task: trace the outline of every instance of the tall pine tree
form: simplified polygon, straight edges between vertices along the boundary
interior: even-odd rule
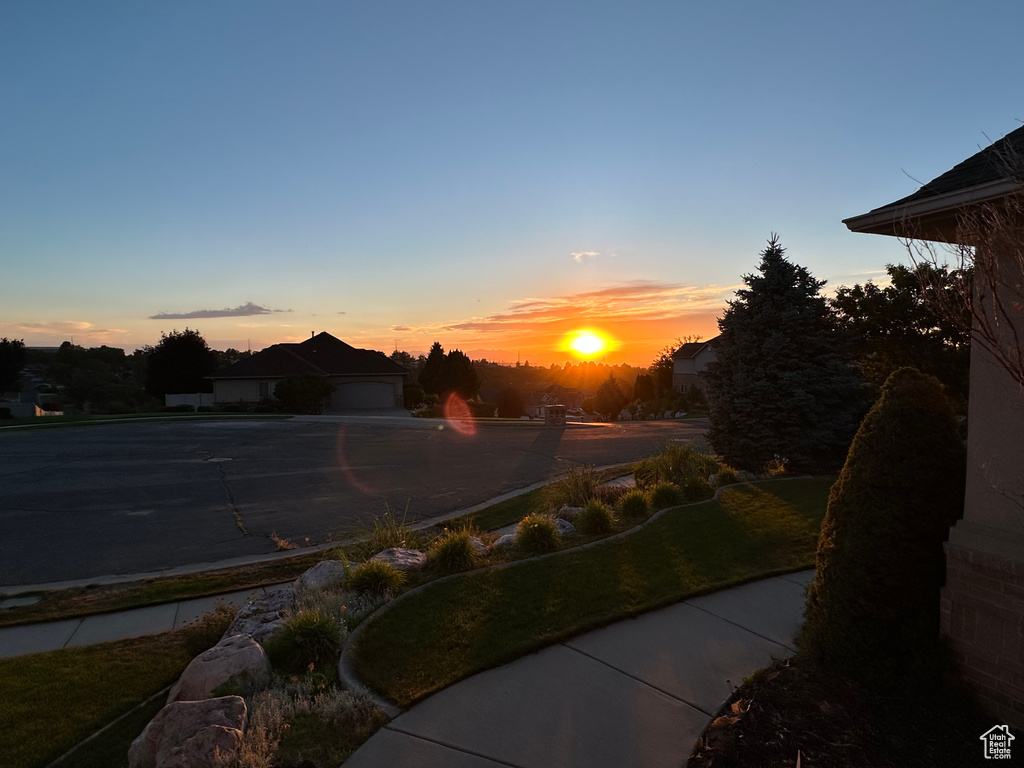
[[[747,288],[739,290],[718,324],[721,332],[714,361],[706,371],[710,426],[707,437],[730,465],[757,472],[774,459],[784,460],[791,469],[801,471],[825,470],[841,465],[863,410],[856,379],[828,304],[819,292],[825,282],[814,279],[807,269],[787,261],[777,236],[773,234],[761,256],[758,273],[743,276]]]

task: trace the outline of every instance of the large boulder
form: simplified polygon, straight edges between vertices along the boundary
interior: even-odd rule
[[[247,693],[263,688],[269,683],[271,676],[271,665],[261,645],[248,635],[236,635],[223,638],[218,644],[192,660],[169,693],[168,701],[196,701],[210,698],[219,686],[231,682]]]
[[[388,548],[370,558],[373,561],[379,561],[387,563],[397,569],[403,571],[422,570],[426,565],[426,554],[415,549],[401,548]]]
[[[263,643],[279,630],[281,626],[295,610],[295,589],[289,585],[269,591],[265,594],[256,594],[239,610],[224,636],[248,634],[259,643]]]
[[[560,535],[566,535],[575,532],[575,526],[567,520],[557,517],[553,521]]]
[[[240,696],[228,696],[202,701],[182,701],[170,703],[158,713],[131,745],[128,755],[129,768],[215,768],[223,763],[223,758],[232,756],[238,749],[246,723],[246,704]]]
[[[578,515],[583,509],[583,507],[577,506],[563,505],[559,510],[557,514],[558,518],[566,521],[573,522]]]
[[[294,586],[297,592],[307,589],[316,589],[339,584],[345,579],[346,567],[344,562],[336,560],[324,560],[306,571],[295,581]]]
[[[489,550],[482,540],[476,536],[470,536],[470,545],[477,556],[486,556]]]
[[[508,533],[501,536],[496,540],[493,546],[497,548],[500,547],[511,546],[515,544],[515,534]]]

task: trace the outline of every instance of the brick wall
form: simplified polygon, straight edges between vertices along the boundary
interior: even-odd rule
[[[964,678],[971,683],[981,705],[1001,722],[1024,728],[1024,563],[949,543],[947,547],[947,577],[940,604],[942,633],[948,638]]]

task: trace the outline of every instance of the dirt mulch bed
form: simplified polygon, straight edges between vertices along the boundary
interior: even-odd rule
[[[996,723],[978,713],[966,697],[940,690],[924,693],[915,690],[881,697],[844,680],[829,676],[804,659],[778,661],[741,685],[706,731],[689,763],[689,768],[792,768],[800,754],[800,768],[906,768],[910,767],[935,768],[993,764],[984,758],[979,737]]]

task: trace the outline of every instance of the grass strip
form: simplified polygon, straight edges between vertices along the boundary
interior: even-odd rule
[[[18,432],[27,429],[44,429],[81,426],[98,426],[150,421],[235,420],[239,419],[248,420],[286,419],[291,418],[296,414],[245,414],[201,413],[197,414],[181,413],[156,412],[118,415],[84,414],[64,416],[27,417],[0,420],[0,432],[7,428],[16,427]]]
[[[474,572],[432,585],[369,622],[353,651],[354,666],[365,683],[403,707],[461,679],[591,629],[684,599],[763,576],[812,566],[832,479],[801,479],[735,486],[724,489],[717,500],[671,510],[637,533],[605,544],[499,569]]]
[[[330,555],[327,550],[245,566],[171,577],[160,577],[122,584],[89,586],[64,590],[22,594],[40,596],[40,601],[32,605],[9,608],[0,613],[0,627],[67,619],[219,594],[284,582],[298,577],[303,572]]]
[[[182,632],[0,660],[0,688],[3,692],[3,705],[0,709],[0,754],[5,768],[38,768],[46,765],[103,727],[173,682],[192,658]],[[142,728],[130,733],[141,716],[125,718],[133,722],[117,724],[128,732],[101,736],[107,747],[99,754],[110,756],[126,747]],[[62,762],[71,765],[85,765],[73,756]],[[103,744],[92,744],[90,753],[103,748]],[[94,764],[112,766],[120,763],[108,761]]]

